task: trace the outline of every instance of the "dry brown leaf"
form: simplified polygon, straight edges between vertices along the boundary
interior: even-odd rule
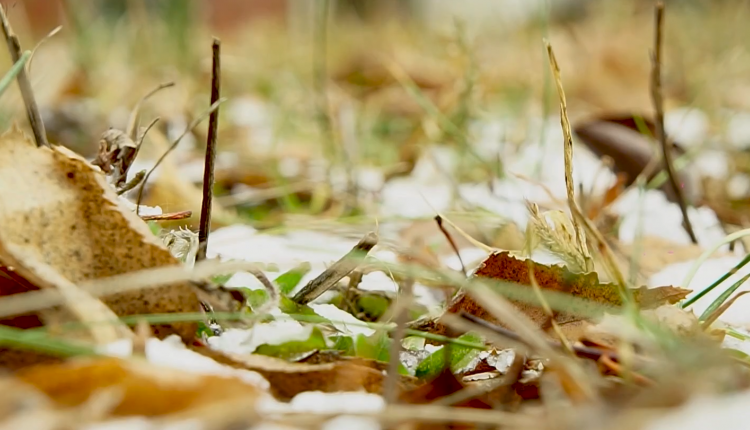
[[[112,390],[121,397],[113,404],[112,416],[159,416],[205,406],[231,399],[245,398],[249,408],[262,393],[258,388],[236,379],[209,375],[200,375],[169,368],[156,366],[144,361],[109,358],[86,358],[59,364],[33,366],[21,370],[15,374],[16,378],[31,385],[47,395],[60,407],[76,407],[103,390]]]
[[[72,310],[78,320],[111,320],[118,316],[148,313],[194,312],[200,309],[196,294],[191,284],[183,283],[157,289],[116,294],[102,299],[106,306],[75,286],[79,283],[129,272],[179,263],[150,231],[147,225],[122,203],[101,172],[81,157],[62,147],[38,148],[16,128],[0,137],[0,202],[0,264],[12,269],[13,275],[28,281],[9,289],[3,282],[0,296],[37,288],[55,288],[69,298],[66,308]],[[156,334],[162,337],[176,332],[185,340],[193,339],[196,327],[194,323],[156,326]],[[101,342],[133,333],[122,326],[99,324],[93,334]],[[59,310],[39,312],[45,322],[61,322],[72,318],[70,314]]]
[[[618,288],[615,284],[600,283],[596,273],[577,274],[571,272],[560,266],[549,266],[532,262],[535,279],[543,290],[565,293],[591,303],[591,309],[587,309],[587,314],[602,312],[600,304],[610,308],[620,306],[622,301]],[[493,253],[477,270],[474,276],[499,280],[530,286],[529,269],[529,262],[515,258],[507,252]],[[631,292],[642,308],[649,309],[668,303],[672,304],[684,298],[691,291],[676,287],[668,287],[650,288],[642,287]],[[467,294],[460,291],[449,306],[448,311],[454,313],[464,311],[497,324],[504,325]],[[575,313],[556,312],[555,319],[570,340],[577,340],[587,326],[580,321],[586,321],[586,317]],[[531,319],[538,327],[545,329],[549,327],[550,319],[541,307],[517,301],[511,301],[514,305]]]
[[[280,400],[288,401],[300,392],[309,391],[333,392],[350,391],[360,391],[364,390],[371,393],[381,393],[385,377],[384,373],[368,365],[364,365],[355,361],[344,361],[320,364],[291,363],[281,359],[257,354],[243,355],[223,353],[212,349],[193,345],[190,348],[219,362],[233,367],[255,371],[267,379],[271,386],[271,393]],[[402,377],[402,383],[407,386],[413,379]]]

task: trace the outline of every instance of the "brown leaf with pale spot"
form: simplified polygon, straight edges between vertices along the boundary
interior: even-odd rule
[[[531,261],[536,281],[543,290],[567,294],[583,300],[578,300],[564,311],[557,310],[554,317],[569,339],[577,340],[586,328],[585,322],[593,315],[603,314],[604,310],[613,311],[622,305],[622,299],[617,286],[609,283],[600,283],[596,273],[574,273],[561,266],[548,266]],[[482,278],[489,278],[524,285],[531,287],[529,261],[518,259],[505,252],[491,254],[473,275]],[[673,304],[686,297],[690,290],[671,286],[667,287],[651,288],[643,287],[632,290],[633,297],[642,308],[651,309],[666,304]],[[464,311],[497,324],[504,325],[495,316],[488,312],[468,294],[460,291],[450,305],[448,311],[455,313]],[[518,300],[510,300],[513,304],[541,328],[547,330],[551,325],[550,318],[541,307]]]
[[[200,375],[170,368],[155,366],[149,363],[136,360],[124,360],[116,358],[87,358],[60,364],[32,366],[21,370],[14,375],[19,379],[33,386],[48,396],[60,407],[76,407],[104,389],[111,389],[122,397],[116,397],[111,414],[115,416],[159,416],[220,403],[224,401],[246,398],[249,409],[261,394],[261,390],[238,379],[208,375]]]
[[[55,288],[68,298],[66,306],[39,312],[42,321],[48,324],[72,321],[110,320],[120,316],[149,313],[192,312],[199,311],[200,307],[194,288],[185,282],[160,288],[116,294],[97,300],[75,286],[79,283],[149,268],[179,264],[143,221],[123,204],[106,180],[101,171],[79,156],[63,147],[37,148],[19,129],[15,128],[0,137],[0,221],[0,265],[9,268],[4,272],[11,273],[0,285],[0,296],[44,288]],[[94,341],[101,343],[133,334],[123,326],[100,324],[90,330]],[[162,337],[177,332],[184,340],[192,340],[197,329],[194,323],[155,326],[156,335]],[[0,365],[6,363],[4,354],[0,354]]]

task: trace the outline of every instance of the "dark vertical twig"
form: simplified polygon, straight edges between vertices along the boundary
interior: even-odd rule
[[[672,143],[668,141],[664,127],[663,95],[662,91],[661,78],[662,49],[664,4],[660,0],[655,7],[655,21],[654,50],[651,56],[652,63],[651,80],[651,95],[656,117],[655,125],[656,136],[661,146],[665,167],[672,187],[675,193],[683,218],[683,226],[694,244],[698,243],[695,234],[688,216],[687,208],[683,191],[679,185],[674,170],[672,158]]]
[[[202,196],[202,204],[198,238],[199,242],[198,250],[196,256],[196,261],[200,261],[206,258],[208,237],[210,233],[214,178],[214,169],[216,154],[218,119],[219,108],[210,113],[209,119],[207,140],[204,165],[204,170]],[[219,100],[220,94],[220,82],[221,78],[220,57],[221,42],[218,38],[214,38],[212,46],[212,59],[211,104],[215,103]]]
[[[38,147],[44,146],[49,147],[45,129],[31,86],[25,66],[21,70],[17,77],[21,93],[27,112],[28,119],[34,135],[36,143]],[[0,4],[0,26],[4,34],[13,63],[18,62],[22,54],[19,40],[13,31],[7,18],[4,7]]]
[[[398,391],[400,356],[402,348],[402,342],[405,336],[406,326],[409,319],[409,311],[413,297],[413,291],[414,279],[405,279],[400,286],[400,293],[396,305],[396,311],[395,319],[396,327],[392,335],[392,340],[387,371],[387,377],[384,384],[384,397],[387,403],[391,404],[397,401],[399,392]]]
[[[468,275],[468,273],[465,265],[460,254],[459,250],[452,237],[445,228],[443,224],[443,219],[440,215],[436,215],[434,218],[436,222],[438,227],[443,234],[457,256],[462,268],[464,275]]]

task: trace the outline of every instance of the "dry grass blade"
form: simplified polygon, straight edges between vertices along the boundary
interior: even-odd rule
[[[311,281],[296,294],[292,299],[299,304],[305,304],[314,300],[322,294],[332,288],[340,280],[346,276],[355,269],[360,263],[363,257],[378,243],[378,235],[374,232],[368,232],[352,250],[317,277]]]
[[[583,228],[576,219],[573,213],[577,208],[574,194],[573,171],[573,150],[572,133],[567,111],[567,104],[560,74],[560,70],[553,50],[549,42],[545,41],[550,65],[557,88],[560,101],[561,118],[561,122],[564,139],[564,149],[565,179],[567,196],[576,235],[577,244],[586,262],[586,271],[591,271],[594,269],[592,260],[588,252]]]
[[[683,218],[683,225],[691,240],[694,244],[698,243],[689,218],[686,205],[683,191],[677,180],[672,158],[672,143],[668,141],[664,126],[664,114],[661,78],[662,43],[664,5],[660,0],[655,7],[655,29],[654,50],[652,54],[651,94],[656,116],[656,138],[660,143],[665,167],[673,190],[676,196]]]
[[[53,37],[62,30],[63,26],[58,26],[51,31],[42,39],[38,42],[31,52],[31,55],[28,61],[27,69],[28,73],[32,73],[31,72],[32,61],[38,49],[47,41]]]
[[[47,139],[45,128],[41,116],[25,67],[20,70],[17,77],[23,100],[26,107],[28,119],[34,135],[37,146],[42,146],[49,147],[50,145]],[[0,5],[0,26],[4,34],[13,63],[17,63],[22,55],[19,39],[12,29],[5,13],[5,6]]]

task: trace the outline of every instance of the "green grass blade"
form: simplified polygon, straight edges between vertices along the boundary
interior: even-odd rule
[[[681,306],[682,308],[686,308],[694,303],[727,279],[731,276],[736,273],[750,261],[750,253],[744,259],[729,271],[722,276],[712,284],[691,298],[685,301]],[[700,265],[705,261],[710,254],[722,244],[728,242],[722,241],[723,242],[714,248],[709,250],[700,257],[692,268],[686,279],[681,287],[686,288],[692,278]]]
[[[40,333],[34,330],[24,330],[0,325],[0,345],[16,347],[22,349],[31,350],[52,355],[62,356],[95,355],[95,350],[91,347],[73,343],[63,340],[40,335]]]
[[[698,320],[703,321],[707,318],[721,306],[734,292],[750,278],[750,274],[748,274],[727,289],[718,297],[714,300],[711,304],[702,314]]]
[[[31,55],[31,51],[26,50],[19,59],[4,76],[0,80],[0,96],[6,91],[8,87],[25,66]]]

